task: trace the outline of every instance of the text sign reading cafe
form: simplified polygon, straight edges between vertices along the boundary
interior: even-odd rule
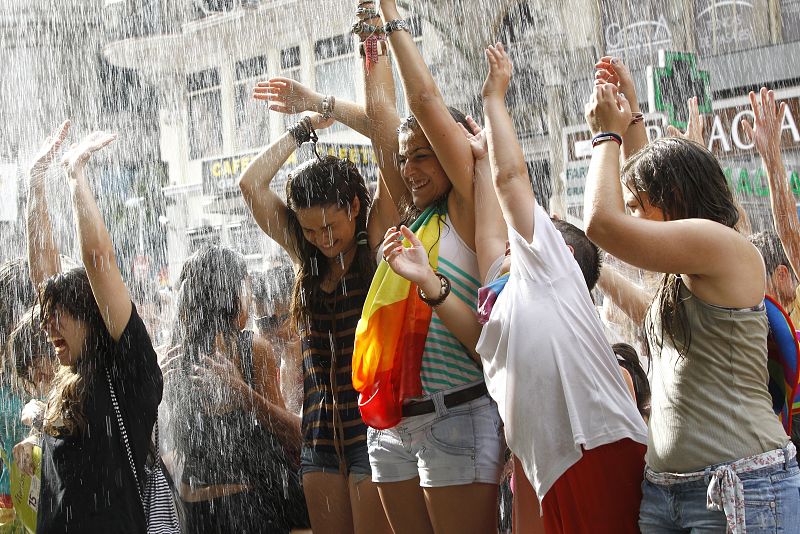
[[[202,162],[202,172],[203,194],[211,195],[238,190],[237,182],[243,171],[260,152],[254,151],[236,155],[206,160]],[[341,159],[348,159],[354,163],[365,178],[371,177],[372,172],[369,167],[375,164],[375,158],[371,145],[331,144],[319,142],[317,150],[321,156],[328,155],[336,156]],[[282,167],[283,171],[289,172],[298,165],[298,156],[296,150]],[[303,161],[315,157],[311,150],[303,147]]]
[[[769,196],[766,178],[759,156],[742,127],[743,120],[753,123],[753,114],[749,105],[744,105],[714,110],[712,115],[704,117],[704,136],[708,149],[718,157],[732,190],[743,199]],[[564,148],[566,164],[565,177],[565,189],[568,205],[582,204],[585,181],[591,154],[591,134],[587,128],[568,128],[564,137]],[[784,100],[788,105],[781,123],[781,145],[791,187],[795,195],[800,199],[800,131],[797,124],[800,119],[800,96]],[[646,115],[645,125],[650,141],[666,135],[666,119],[659,114]]]

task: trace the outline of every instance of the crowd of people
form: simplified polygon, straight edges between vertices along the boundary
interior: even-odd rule
[[[0,315],[2,418],[1,532],[72,533],[98,532],[281,533],[311,529],[316,533],[490,533],[500,529],[499,494],[510,483],[514,533],[800,532],[800,478],[795,449],[768,390],[766,294],[771,294],[793,320],[800,320],[800,223],[779,150],[784,108],[766,88],[750,96],[755,121],[744,128],[764,161],[776,230],[749,236],[719,163],[704,146],[696,101],[690,101],[689,129],[649,143],[631,74],[618,57],[600,57],[585,114],[593,145],[585,192],[583,231],[538,204],[512,118],[504,102],[514,70],[502,43],[486,47],[481,122],[447,106],[393,0],[361,0],[353,31],[360,43],[365,105],[322,94],[294,80],[278,77],[257,84],[252,96],[268,102],[270,111],[304,116],[251,161],[238,181],[245,203],[260,228],[287,252],[292,264],[250,274],[243,256],[224,246],[205,246],[188,257],[174,286],[173,318],[167,344],[157,345],[115,262],[114,248],[84,170],[93,155],[117,137],[96,131],[65,150],[60,161],[71,192],[80,262],[67,269],[53,234],[45,177],[70,131],[66,121],[45,141],[31,165],[27,211],[27,256],[0,267]],[[281,195],[270,184],[294,151],[337,121],[371,139],[379,175],[374,194],[353,162],[316,154],[293,170]],[[594,298],[600,295],[625,313],[642,337],[612,344]],[[613,264],[660,274],[662,283],[653,291],[638,286]],[[411,116],[399,117],[391,64],[398,69]]]

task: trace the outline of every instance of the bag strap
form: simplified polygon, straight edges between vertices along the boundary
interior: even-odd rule
[[[135,466],[132,451],[121,413],[119,405],[112,382],[108,367],[106,367],[105,372],[110,394],[112,404],[120,431],[121,439],[123,441],[131,470],[136,484],[137,490],[143,509],[145,508],[144,496]]]

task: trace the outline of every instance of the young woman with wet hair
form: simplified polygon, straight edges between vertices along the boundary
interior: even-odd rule
[[[310,109],[324,112],[326,117],[314,113],[269,146],[244,172],[239,183],[246,201],[261,228],[290,254],[296,268],[291,314],[300,333],[303,357],[304,389],[301,467],[304,489],[314,532],[391,532],[372,478],[367,449],[367,431],[358,409],[358,396],[352,386],[351,369],[355,329],[375,268],[375,251],[392,220],[385,217],[394,211],[386,181],[379,179],[374,201],[370,197],[364,180],[353,163],[332,157],[319,157],[293,171],[286,185],[286,203],[269,188],[271,180],[298,145],[311,139],[311,132],[330,126],[335,118],[372,139],[376,148],[375,131],[362,106],[326,97],[324,107],[319,95],[291,80],[274,79],[256,87],[255,97],[274,102],[269,108],[287,114]],[[391,68],[383,55],[375,65],[363,60],[366,87],[380,87],[391,82]],[[379,168],[391,163],[391,156],[378,158]],[[372,105],[372,98],[367,91],[367,109]]]
[[[422,302],[413,284],[404,301],[407,310],[415,310],[395,319],[403,324],[395,340],[401,354],[380,356],[413,362],[417,369],[403,378],[404,397],[394,419],[375,423],[369,434],[370,463],[389,519],[395,532],[486,532],[496,529],[498,485],[503,471],[505,447],[497,407],[487,393],[479,360],[474,351],[478,330],[467,328],[452,311],[459,308],[474,309],[479,284],[478,259],[475,253],[474,164],[471,148],[458,123],[468,127],[465,116],[447,107],[411,36],[409,24],[401,18],[394,0],[379,2],[386,35],[397,66],[412,116],[403,121],[398,118],[392,91],[384,90],[379,103],[367,107],[372,126],[386,130],[398,126],[398,135],[386,150],[387,137],[372,137],[385,144],[379,150],[398,154],[399,166],[381,168],[383,178],[392,194],[392,223],[385,235],[384,252],[389,243],[409,239],[410,228],[400,228],[401,222],[413,226],[438,274],[422,291]],[[382,269],[373,284],[377,298],[364,310],[355,347],[359,365],[354,365],[354,379],[361,389],[362,413],[370,412],[387,389],[387,379],[375,380],[369,367],[372,353],[392,352],[372,324],[392,307],[381,307],[383,287],[392,288],[391,276]],[[409,353],[402,348],[410,339],[420,339]],[[423,321],[416,320],[418,307],[428,310]]]
[[[250,296],[249,279],[244,258],[229,248],[212,246],[195,252],[185,263],[179,278],[174,340],[178,345],[168,353],[165,398],[171,423],[168,430],[170,445],[183,468],[180,490],[186,512],[186,531],[200,534],[224,531],[286,533],[293,527],[308,527],[308,519],[297,473],[295,455],[299,456],[298,418],[286,411],[277,383],[277,369],[266,340],[244,329],[249,319]]]
[[[29,202],[29,259],[32,278],[39,288],[42,322],[61,366],[56,376],[48,399],[43,421],[41,483],[36,533],[81,532],[141,532],[145,530],[145,518],[133,471],[125,450],[120,431],[111,421],[115,419],[108,379],[113,385],[133,455],[133,463],[139,480],[145,480],[144,465],[152,446],[151,435],[161,397],[162,378],[148,334],[132,303],[115,261],[114,248],[83,170],[91,155],[113,141],[116,136],[96,131],[73,145],[62,161],[72,195],[76,230],[84,266],[62,273],[47,213],[44,184],[37,185]],[[14,455],[24,472],[32,473],[31,448],[39,439],[31,438],[17,445]],[[69,128],[67,123],[53,136],[49,153],[51,158]]]
[[[10,475],[11,471],[12,451],[15,444],[26,437],[29,429],[20,419],[20,415],[27,400],[32,396],[40,397],[38,384],[46,388],[52,375],[53,366],[37,365],[45,361],[28,349],[23,353],[15,353],[12,349],[11,339],[21,317],[25,317],[25,309],[32,304],[35,298],[34,288],[29,279],[27,262],[18,258],[0,265],[0,525],[12,525],[16,519],[11,498]]]
[[[386,521],[375,488],[369,480],[370,470],[366,449],[366,429],[361,419],[350,377],[350,361],[355,327],[375,266],[371,243],[376,244],[380,236],[368,238],[367,221],[371,203],[364,181],[354,164],[330,156],[310,161],[294,170],[286,185],[286,203],[269,189],[269,183],[298,144],[288,132],[267,148],[243,173],[240,185],[255,218],[265,232],[288,251],[297,268],[290,313],[301,335],[304,379],[301,467],[304,489],[314,531],[326,532],[363,532],[380,530]],[[317,115],[308,120],[318,129],[330,125],[329,121]]]
[[[640,320],[644,320],[653,367],[650,428],[639,525],[644,533],[695,529],[762,532],[800,523],[800,474],[795,457],[796,452],[773,411],[767,386],[766,341],[768,326],[763,304],[765,281],[763,260],[754,246],[734,228],[740,216],[718,161],[703,146],[682,138],[661,138],[629,155],[620,170],[620,145],[633,120],[629,103],[616,83],[597,83],[585,114],[594,139],[585,197],[585,221],[587,234],[596,244],[627,263],[651,271],[664,273],[663,281],[649,308],[647,295],[639,295]],[[683,512],[677,517],[670,512],[677,506]]]

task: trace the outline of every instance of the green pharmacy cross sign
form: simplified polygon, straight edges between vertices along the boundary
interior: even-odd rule
[[[648,66],[647,70],[649,103],[651,112],[662,112],[668,117],[668,123],[680,129],[685,129],[688,121],[688,113],[686,102],[689,98],[696,96],[700,113],[712,113],[712,105],[709,72],[698,70],[696,54],[659,50],[659,67]]]

